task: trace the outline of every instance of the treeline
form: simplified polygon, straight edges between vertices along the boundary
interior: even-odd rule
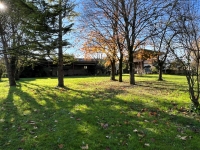
[[[130,75],[130,84],[136,84],[135,77],[135,66],[134,62],[135,60],[134,55],[139,49],[149,47],[158,55],[155,56],[159,73],[158,80],[163,80],[162,73],[167,60],[170,57],[177,60],[181,65],[187,78],[189,88],[190,98],[195,106],[199,106],[199,62],[200,46],[199,42],[200,38],[200,20],[199,3],[198,1],[164,0],[86,0],[84,4],[81,21],[82,25],[83,33],[88,33],[81,36],[86,39],[82,49],[86,56],[87,57],[94,57],[97,53],[101,53],[106,56],[107,59],[111,66],[111,80],[115,80],[115,66],[116,62],[119,62],[119,82],[122,82],[122,75],[123,61],[127,61]]]

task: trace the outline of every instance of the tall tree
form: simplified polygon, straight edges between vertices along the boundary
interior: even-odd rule
[[[157,66],[159,73],[158,81],[162,81],[163,79],[162,75],[163,71],[164,65],[168,56],[169,55],[171,42],[173,42],[173,39],[177,33],[175,31],[171,30],[171,26],[174,21],[175,11],[177,3],[177,0],[173,0],[175,1],[163,1],[162,8],[160,11],[159,15],[157,16],[157,20],[152,24],[154,25],[150,28],[150,32],[152,32],[157,33],[150,37],[152,42],[152,44],[154,51],[156,51],[158,55],[157,56],[156,66]]]
[[[152,24],[154,22],[158,15],[158,9],[161,4],[161,2],[160,1],[146,0],[119,0],[119,14],[121,17],[121,23],[119,28],[123,31],[123,34],[125,38],[127,51],[128,51],[128,59],[130,74],[130,84],[135,84],[135,74],[134,76],[135,70],[133,54],[139,47],[142,44],[151,36],[152,36],[151,33],[147,32],[149,30],[147,30]]]
[[[84,44],[82,50],[88,57],[88,53],[89,55],[96,54],[104,54],[105,57],[106,55],[106,59],[109,60],[109,63],[106,64],[109,64],[111,66],[111,70],[110,79],[114,81],[115,81],[116,68],[117,52],[117,48],[115,44],[115,40],[114,42],[113,39],[108,36],[107,38],[99,32],[92,31],[87,37],[89,37],[88,38],[86,42]]]
[[[3,57],[0,56],[0,82],[2,77],[2,76],[5,71],[5,67]]]
[[[200,30],[200,20],[199,3],[195,3],[191,2],[192,3],[187,2],[183,3],[182,1],[178,3],[179,8],[177,6],[176,11],[175,22],[172,27],[177,33],[178,30],[178,33],[175,40],[174,40],[173,44],[170,45],[171,50],[178,60],[180,62],[181,62],[184,69],[187,80],[189,91],[190,99],[195,109],[199,109],[200,83],[199,85],[200,77],[200,73],[199,69],[200,65]]]
[[[63,61],[63,48],[66,47],[71,44],[67,41],[67,35],[72,29],[73,23],[70,23],[71,19],[77,15],[74,11],[75,4],[69,0],[56,0],[49,2],[45,0],[39,0],[41,1],[33,2],[34,1],[30,2],[33,3],[38,10],[38,14],[42,15],[40,16],[36,15],[32,16],[34,17],[33,22],[29,23],[29,27],[27,31],[28,33],[33,35],[33,40],[32,38],[33,43],[36,43],[36,50],[38,49],[39,51],[44,50],[46,51],[45,55],[51,55],[51,53],[57,51],[58,59],[58,86],[60,87],[64,87],[64,82]],[[37,42],[38,38],[40,40]]]
[[[21,18],[22,18],[24,14],[22,10],[23,9],[18,6],[25,7],[21,5],[24,3],[20,0],[15,1],[11,0],[8,0],[1,4],[6,6],[5,10],[2,13],[1,11],[0,20],[1,18],[0,25],[0,38],[2,46],[2,51],[1,51],[4,57],[5,64],[9,81],[9,85],[11,86],[15,86],[16,85],[15,78],[15,74],[17,61],[19,53],[18,49],[20,45],[19,40],[19,39],[21,32]]]
[[[85,21],[85,25],[89,31],[95,31],[101,34],[101,36],[105,39],[107,39],[109,45],[111,45],[111,40],[112,42],[112,46],[114,49],[109,48],[108,50],[110,50],[113,55],[112,58],[116,59],[112,59],[111,68],[111,79],[115,81],[115,72],[116,74],[115,68],[115,64],[118,60],[119,66],[119,82],[122,82],[122,69],[123,55],[125,47],[124,40],[125,42],[124,33],[122,29],[121,29],[119,25],[121,21],[120,22],[119,4],[119,0],[88,0],[85,7],[86,13],[84,13],[83,22]],[[111,57],[109,57],[110,61],[111,59],[110,60]]]

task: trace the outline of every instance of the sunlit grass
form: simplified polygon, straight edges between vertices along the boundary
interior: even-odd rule
[[[181,76],[164,75],[164,81],[157,81],[158,75],[147,75],[140,77],[136,76],[136,85],[131,85],[128,83],[129,75],[124,75],[122,84],[116,81],[110,81],[109,77],[66,77],[65,82],[66,88],[57,88],[57,78],[36,78],[22,79],[17,83],[17,87],[13,87],[9,88],[7,79],[3,79],[0,83],[0,148],[8,150],[19,149],[35,149],[39,150],[50,149],[59,149],[72,150],[81,149],[110,150],[116,149],[125,150],[160,149],[165,150],[200,149],[199,139],[200,123],[200,119],[198,115],[189,112],[190,104],[185,77]]]

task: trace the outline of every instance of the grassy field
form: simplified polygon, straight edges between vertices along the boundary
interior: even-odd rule
[[[67,150],[82,150],[86,149],[93,150],[141,150],[145,149],[150,150],[196,150],[200,149],[200,116],[189,112],[190,106],[190,102],[187,90],[186,80],[184,76],[178,76],[164,75],[165,81],[161,82],[157,81],[157,75],[146,75],[142,77],[136,77],[137,85],[132,86],[128,84],[129,76],[124,74],[124,83],[110,81],[108,77],[66,77],[65,82],[66,88],[56,88],[57,82],[57,78],[34,78],[22,79],[17,83],[17,87],[13,87],[9,88],[7,79],[3,79],[0,83],[0,150],[56,150],[60,149]]]

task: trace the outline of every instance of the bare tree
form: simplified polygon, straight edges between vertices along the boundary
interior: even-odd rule
[[[151,41],[151,45],[152,45],[154,50],[157,54],[157,58],[155,66],[158,68],[159,74],[158,80],[161,81],[163,80],[162,74],[163,72],[164,65],[168,56],[170,52],[170,46],[173,39],[177,33],[175,31],[171,30],[171,25],[173,24],[174,20],[175,11],[177,3],[177,0],[173,0],[175,1],[163,1],[163,3],[161,9],[159,10],[159,14],[153,25],[150,29],[150,32],[152,32],[152,35],[155,35],[150,37]],[[155,33],[157,34],[153,34],[153,32]]]
[[[158,14],[158,10],[160,7],[161,3],[160,1],[148,0],[119,0],[119,13],[122,19],[121,20],[120,28],[123,30],[126,42],[126,47],[128,51],[128,59],[130,74],[130,84],[135,84],[135,70],[133,54],[139,47],[141,45],[150,37],[152,36],[150,32],[148,32],[148,30],[153,24],[157,18]]]
[[[120,64],[120,68],[122,68],[123,52],[124,49],[127,49],[128,53],[128,59],[130,74],[130,84],[135,84],[135,76],[134,78],[135,69],[133,61],[133,54],[138,48],[142,44],[149,38],[151,33],[147,30],[152,24],[158,15],[157,10],[161,3],[153,0],[101,0],[95,1],[97,0],[91,0],[95,6],[95,10],[93,7],[91,12],[88,11],[87,19],[90,15],[94,17],[90,19],[90,22],[93,18],[92,24],[89,24],[88,26],[103,33],[109,33],[111,38],[115,38],[115,42],[118,47],[118,51],[120,55],[120,59],[119,60]],[[121,82],[122,80],[120,77],[119,79]],[[91,3],[89,7],[92,7]]]
[[[195,109],[199,109],[199,99],[200,87],[199,83],[200,73],[199,69],[200,65],[200,25],[200,16],[198,8],[199,7],[198,3],[184,3],[184,4],[180,2],[179,5],[176,10],[176,21],[173,27],[174,30],[179,32],[180,33],[176,36],[176,40],[174,40],[174,43],[170,46],[171,50],[178,60],[182,63],[185,73],[187,80],[189,91],[190,98]]]

